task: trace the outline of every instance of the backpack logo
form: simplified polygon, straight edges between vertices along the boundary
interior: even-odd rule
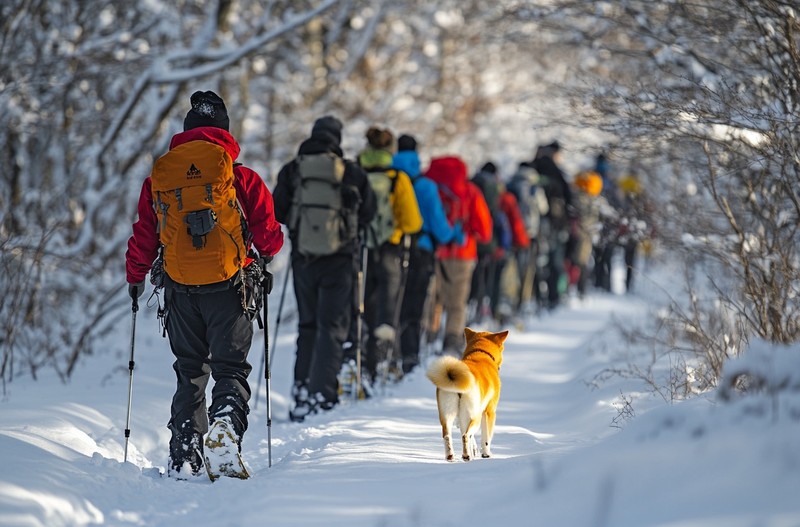
[[[201,178],[202,176],[202,172],[196,167],[194,163],[192,163],[190,167],[187,171],[186,173],[187,179],[194,179]]]
[[[242,269],[246,255],[246,222],[237,201],[234,184],[233,159],[223,147],[206,141],[198,140],[182,144],[172,149],[155,162],[151,176],[153,200],[159,222],[158,227],[159,239],[163,248],[164,270],[171,279],[180,284],[189,285],[203,285],[222,282],[231,278]]]
[[[334,154],[325,153],[313,155],[304,155],[297,158],[300,183],[295,191],[288,225],[292,234],[293,247],[300,254],[307,256],[324,256],[336,253],[357,236],[357,210],[346,207],[343,202],[343,178],[345,170],[344,160]]]

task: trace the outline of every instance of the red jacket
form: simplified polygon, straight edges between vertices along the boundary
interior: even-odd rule
[[[443,157],[433,159],[425,175],[439,185],[440,195],[445,206],[448,218],[451,224],[460,222],[463,229],[465,241],[464,245],[458,246],[454,243],[439,246],[436,252],[436,256],[441,259],[477,260],[477,244],[491,241],[493,224],[490,211],[480,189],[468,180],[467,166],[459,157]]]
[[[503,191],[500,195],[499,207],[505,215],[506,214],[510,224],[512,233],[512,248],[527,248],[531,244],[521,214],[516,197],[511,192]]]
[[[275,220],[272,196],[262,179],[255,171],[240,165],[234,167],[236,193],[246,218],[249,230],[253,237],[252,244],[260,255],[274,256],[283,246],[283,234],[279,223]],[[138,204],[138,219],[133,225],[133,233],[128,242],[128,249],[126,253],[126,274],[128,283],[137,283],[143,281],[157,256],[159,245],[159,239],[157,231],[157,219],[151,191],[151,179],[149,175],[143,182]],[[222,146],[235,162],[240,152],[240,147],[231,134],[223,129],[212,127],[200,127],[177,134],[171,140],[170,149],[191,141],[202,140]]]

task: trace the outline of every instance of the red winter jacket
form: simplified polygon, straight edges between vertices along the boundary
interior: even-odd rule
[[[436,256],[441,259],[477,260],[477,243],[487,243],[491,240],[493,224],[490,211],[480,189],[468,180],[467,166],[460,158],[452,156],[433,159],[425,175],[439,185],[440,195],[445,206],[448,218],[451,224],[460,222],[463,229],[465,241],[464,245],[458,246],[454,243],[438,246]]]
[[[249,229],[253,237],[252,244],[260,255],[274,256],[283,246],[283,234],[279,223],[275,220],[272,196],[262,179],[255,171],[240,165],[234,167],[235,178],[234,183],[238,200],[242,205]],[[143,182],[138,204],[138,219],[133,225],[133,233],[128,242],[128,249],[126,253],[126,274],[128,283],[138,283],[144,280],[157,256],[159,245],[159,239],[157,231],[157,217],[151,191],[151,179],[149,175]],[[189,141],[203,140],[222,146],[235,162],[240,152],[240,147],[231,134],[225,130],[213,127],[200,127],[177,134],[171,139],[170,150]]]

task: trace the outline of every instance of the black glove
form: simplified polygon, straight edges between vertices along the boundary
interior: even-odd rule
[[[129,296],[134,300],[138,299],[144,293],[145,287],[144,281],[136,283],[129,283],[128,288]]]

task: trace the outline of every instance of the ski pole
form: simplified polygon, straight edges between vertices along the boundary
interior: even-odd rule
[[[132,298],[132,322],[129,367],[129,379],[128,392],[127,411],[126,424],[124,432],[125,439],[124,452],[124,462],[127,462],[129,440],[130,434],[130,426],[132,399],[133,374],[135,365],[134,358],[135,331],[136,327],[136,317],[138,310],[138,300],[135,294]]]
[[[262,285],[263,310],[264,324],[264,362],[265,366],[264,373],[266,381],[266,399],[267,421],[268,447],[268,467],[271,468],[272,464],[272,427],[271,404],[271,376],[270,361],[266,360],[269,355],[268,322],[268,296],[272,289],[272,285],[273,275],[266,270],[265,267]]]
[[[286,272],[279,303],[277,317],[272,341],[277,344],[277,339],[279,327],[280,327],[285,295],[287,289],[289,274],[292,268],[288,267]],[[254,411],[258,406],[258,395],[260,392],[261,378],[259,377],[255,393],[256,393],[256,398],[253,407]],[[273,361],[276,346],[274,344],[269,357],[270,368]],[[265,364],[266,356],[262,356],[260,370],[264,370]]]
[[[359,399],[364,397],[361,374],[363,320],[365,308],[364,301],[364,289],[367,246],[363,236],[359,248],[359,265],[357,273],[357,281],[355,290],[357,310],[356,329],[356,389],[354,392],[354,398]]]

